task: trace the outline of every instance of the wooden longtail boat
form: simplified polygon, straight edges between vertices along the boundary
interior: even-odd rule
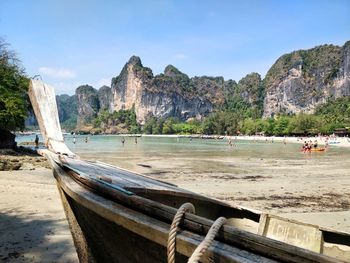
[[[348,233],[336,232],[313,225],[302,223],[244,208],[231,206],[225,203],[179,188],[174,185],[163,182],[107,164],[82,160],[68,149],[64,142],[59,122],[56,103],[53,88],[38,80],[31,80],[29,94],[47,149],[42,152],[50,161],[79,258],[81,262],[167,262],[167,247],[175,247],[175,258],[170,258],[169,262],[187,262],[196,249],[197,261],[193,258],[188,262],[262,262],[341,262],[350,261],[350,237]],[[182,215],[176,213],[184,203],[191,203],[195,208],[195,213],[186,212]],[[176,242],[168,241],[169,231],[175,216],[179,226],[172,240]],[[195,249],[205,240],[207,248]],[[228,220],[215,221],[218,217],[224,217]],[[219,222],[226,223],[220,227]]]

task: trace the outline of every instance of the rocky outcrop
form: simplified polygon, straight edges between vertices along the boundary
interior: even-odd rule
[[[91,86],[88,85],[79,86],[76,90],[77,107],[78,111],[77,126],[78,129],[83,129],[86,125],[90,124],[95,117],[96,117],[98,112],[100,108],[100,106],[97,89],[95,89]]]
[[[77,102],[76,95],[71,96],[64,94],[62,95],[57,95],[56,98],[57,107],[58,109],[59,119],[61,123],[65,122],[73,118],[75,119],[77,115]]]
[[[154,77],[151,69],[142,66],[140,58],[133,56],[124,67],[119,76],[112,80],[113,110],[128,109],[135,108],[137,119],[140,124],[144,123],[146,119],[152,116],[159,118],[175,117],[181,120],[186,120],[190,118],[195,118],[199,119],[207,115],[215,109],[215,105],[222,104],[224,100],[223,91],[223,78],[198,77],[190,78],[172,65],[166,67],[163,74],[158,75]]]
[[[105,110],[110,111],[113,107],[113,99],[112,95],[111,88],[107,86],[102,86],[98,91],[98,97],[100,110]]]
[[[231,111],[237,111],[242,110],[248,113],[248,107],[250,116],[256,118],[261,117],[263,109],[264,88],[263,83],[261,76],[257,73],[251,73],[242,78],[237,84],[235,81],[231,80],[226,81],[224,89],[225,97],[225,109]]]
[[[300,50],[281,56],[271,68],[265,77],[264,84],[266,92],[264,103],[264,117],[270,117],[280,113],[297,113],[301,112],[312,113],[317,105],[324,103],[330,98],[336,98],[350,95],[350,72],[349,68],[350,54],[350,42],[348,42],[342,47],[327,45],[319,46],[309,50]]]
[[[236,93],[244,100],[253,106],[262,106],[262,101],[264,94],[264,90],[263,83],[261,77],[258,73],[251,73],[242,78],[238,83]]]
[[[16,147],[16,143],[15,138],[16,136],[9,131],[4,129],[0,129],[0,136],[1,140],[0,141],[0,149],[5,148],[10,149],[14,149]]]

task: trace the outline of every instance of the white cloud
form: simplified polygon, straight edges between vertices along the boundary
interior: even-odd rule
[[[39,72],[46,76],[57,79],[72,79],[76,77],[76,73],[68,69],[60,68],[43,67],[39,67]]]
[[[178,53],[173,56],[177,59],[185,59],[188,57],[184,54],[182,53]]]

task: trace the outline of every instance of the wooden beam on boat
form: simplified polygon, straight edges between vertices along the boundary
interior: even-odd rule
[[[94,194],[89,190],[79,185],[63,170],[57,164],[53,163],[55,177],[61,190],[71,198],[73,198],[78,204],[83,206],[105,218],[151,241],[166,247],[170,225],[155,218],[149,216],[143,213],[127,207],[98,195]],[[244,249],[228,245],[215,241],[213,245],[208,250],[200,261],[205,263],[220,262],[244,262],[251,263],[255,262],[270,263],[279,262],[264,256],[253,253]],[[203,239],[203,236],[187,231],[180,231],[176,237],[176,251],[188,258]]]
[[[297,263],[304,262],[320,262],[324,263],[335,262],[343,262],[337,259],[294,246],[275,240],[244,231],[231,226],[226,225],[219,231],[217,239],[233,246],[247,250],[257,254],[266,256],[284,262],[293,262]],[[125,193],[114,191],[98,181],[92,181],[85,177],[68,170],[66,172],[70,174],[75,180],[86,187],[91,191],[97,194],[110,198],[115,201],[142,213],[171,223],[174,216],[177,210],[173,208],[136,195],[126,195]],[[183,229],[189,230],[200,235],[205,235],[214,221],[186,213],[180,225]]]

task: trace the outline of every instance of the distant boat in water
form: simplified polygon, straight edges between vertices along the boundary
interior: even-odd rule
[[[350,237],[348,233],[338,232],[237,206],[233,206],[180,188],[174,185],[163,182],[104,163],[84,161],[70,151],[64,142],[60,127],[53,88],[37,80],[31,80],[29,94],[47,149],[42,152],[50,161],[77,250],[80,262],[176,262],[269,262],[335,262],[350,261]]]
[[[338,141],[328,141],[328,144],[332,145],[333,144],[339,144],[342,142]]]

